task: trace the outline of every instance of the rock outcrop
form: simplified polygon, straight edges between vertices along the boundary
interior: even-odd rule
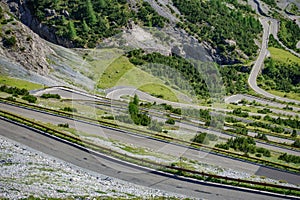
[[[23,23],[36,33],[41,37],[46,40],[53,43],[64,46],[69,48],[74,47],[74,44],[69,40],[63,37],[60,37],[56,34],[55,33],[56,31],[54,27],[50,27],[44,24],[39,22],[36,17],[33,16],[26,2],[26,0],[5,0],[6,3],[9,7],[11,11],[16,17],[20,19],[22,23]],[[45,13],[48,15],[56,15],[56,11],[52,9],[45,9]],[[63,14],[64,15],[69,15],[69,14],[66,10]]]
[[[2,25],[1,30],[2,36],[0,36],[1,40],[0,45],[0,56],[19,64],[29,71],[36,72],[43,75],[48,74],[50,70],[50,65],[47,60],[47,56],[55,52],[48,46],[47,42],[42,39],[36,34],[26,26],[17,20],[11,17],[8,13],[4,11],[4,17],[7,23]],[[5,11],[5,6],[1,5],[4,9]]]

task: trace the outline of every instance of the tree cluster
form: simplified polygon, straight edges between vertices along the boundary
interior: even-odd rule
[[[277,124],[281,126],[284,125],[284,126],[288,126],[295,129],[300,129],[300,121],[297,119],[293,119],[289,118],[287,119],[283,119],[279,117],[277,118],[273,118],[267,115],[264,118],[264,120],[271,122],[274,124]]]
[[[16,87],[11,87],[4,85],[3,84],[0,88],[0,91],[3,92],[14,95],[14,96],[21,95],[27,95],[29,94],[28,90],[24,89],[25,88],[21,89]]]
[[[254,122],[249,123],[249,125],[255,127],[259,127],[270,130],[273,132],[278,133],[282,133],[284,132],[284,128],[282,128],[282,127],[271,124],[266,123],[258,121]]]
[[[259,22],[251,13],[252,12],[250,7],[239,3],[235,0],[229,0],[225,1],[217,0],[208,1],[188,0],[174,0],[173,3],[185,17],[187,21],[179,23],[178,26],[184,28],[189,32],[197,35],[200,40],[209,42],[225,57],[238,57],[235,51],[236,46],[228,43],[227,40],[232,40],[236,41],[238,47],[249,56],[255,55],[257,51],[258,47],[255,45],[254,40],[262,30],[261,24]],[[235,8],[233,9],[229,8],[226,4],[230,4]]]
[[[139,125],[146,126],[150,125],[151,121],[151,119],[147,114],[139,112],[139,99],[137,95],[135,94],[133,99],[134,100],[129,103],[128,110],[132,120],[135,123],[133,124]]]
[[[299,164],[300,162],[300,156],[292,155],[285,153],[281,155],[277,158],[280,160],[282,160],[288,163],[293,162],[291,163]]]
[[[300,39],[300,27],[294,21],[281,18],[280,21],[280,28],[278,34],[278,36],[280,40],[283,44],[289,48],[294,50],[300,52],[300,50],[295,47]]]
[[[292,91],[296,93],[300,93],[300,65],[299,63],[289,62],[284,62],[276,61],[272,58],[268,58],[265,62],[265,66],[262,72],[263,78],[264,76],[266,86],[271,89],[275,90],[279,90],[287,93]]]
[[[235,150],[236,151],[240,151],[246,153],[246,154],[250,153],[254,154],[257,153],[261,153],[265,156],[270,158],[271,154],[269,150],[264,148],[259,147],[256,147],[256,143],[253,138],[249,137],[237,137],[235,138],[230,138],[226,143],[216,144],[215,146],[219,148],[222,148],[228,150],[231,148]]]

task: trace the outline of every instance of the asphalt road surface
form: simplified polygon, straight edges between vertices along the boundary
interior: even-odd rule
[[[212,184],[182,179],[172,175],[166,176],[159,172],[143,170],[144,169],[130,164],[125,165],[121,162],[117,162],[112,159],[109,159],[104,156],[99,157],[92,155],[88,152],[80,150],[74,147],[37,133],[28,129],[5,121],[0,119],[0,134],[5,137],[9,138],[32,148],[63,160],[85,169],[89,170],[112,177],[118,178],[129,182],[162,190],[183,194],[194,197],[215,200],[229,200],[234,199],[238,200],[267,199],[271,200],[288,199],[294,199],[292,198],[278,196],[274,196],[270,194],[263,194],[252,191],[246,191],[242,189],[233,189],[226,186],[217,186]],[[124,172],[124,168],[129,172]]]

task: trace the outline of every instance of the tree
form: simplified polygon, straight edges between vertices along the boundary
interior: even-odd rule
[[[87,9],[87,13],[89,22],[92,26],[93,25],[97,23],[97,19],[93,8],[93,4],[92,4],[91,0],[87,0],[87,6],[86,4]]]
[[[137,94],[135,94],[133,99],[133,103],[136,105],[139,105],[139,98]]]
[[[76,37],[77,36],[75,26],[74,28],[74,23],[71,21],[69,21],[68,24],[68,29],[69,33],[68,31],[68,37],[72,40],[74,40]]]
[[[84,32],[88,33],[90,29],[85,20],[84,19],[82,23],[84,24],[82,24]]]

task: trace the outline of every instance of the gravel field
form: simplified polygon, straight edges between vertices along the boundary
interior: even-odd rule
[[[87,171],[80,168],[47,155],[8,139],[4,137],[0,136],[0,198],[17,199],[25,198],[31,196],[45,198],[58,198],[77,197],[87,199],[91,199],[91,197],[119,197],[128,198],[139,197],[143,198],[164,197],[170,197],[185,198],[182,195],[172,194],[162,191],[145,187],[132,184],[124,181]]]

